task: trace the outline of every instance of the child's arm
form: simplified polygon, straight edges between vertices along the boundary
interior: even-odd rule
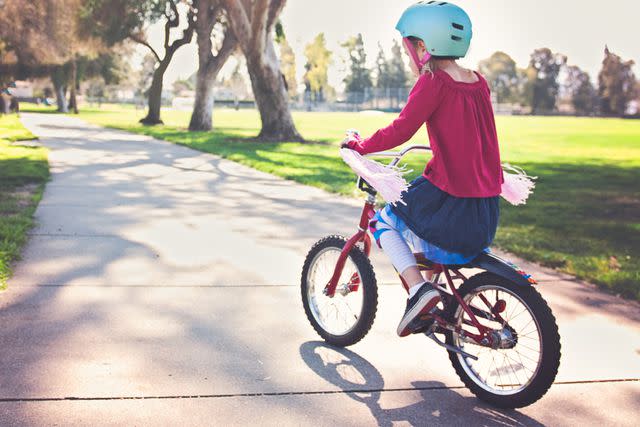
[[[428,119],[440,103],[440,92],[441,84],[438,78],[430,74],[424,74],[418,80],[411,91],[406,104],[399,116],[388,126],[377,131],[370,137],[362,141],[351,141],[348,146],[361,154],[365,154],[387,150],[398,146],[409,140]]]

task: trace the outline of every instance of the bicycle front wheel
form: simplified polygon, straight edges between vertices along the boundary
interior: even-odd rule
[[[308,253],[303,268],[301,280],[301,293],[304,309],[308,319],[315,330],[327,343],[342,347],[354,344],[362,339],[369,331],[375,318],[377,306],[377,288],[375,274],[368,258],[358,247],[354,247],[349,253],[334,296],[330,297],[325,294],[325,289],[333,274],[335,266],[347,239],[341,236],[328,236],[317,242]]]

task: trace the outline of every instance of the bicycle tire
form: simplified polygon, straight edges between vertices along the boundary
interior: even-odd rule
[[[532,404],[544,396],[554,382],[559,367],[561,355],[561,343],[556,320],[549,306],[537,290],[532,286],[523,286],[512,282],[500,276],[487,272],[483,272],[471,277],[457,289],[463,299],[480,287],[493,286],[506,289],[515,294],[525,302],[532,317],[535,316],[541,337],[542,353],[535,376],[531,378],[525,388],[514,394],[503,395],[490,392],[477,383],[462,366],[462,356],[455,352],[448,351],[450,360],[458,376],[468,389],[480,399],[497,407],[504,408],[521,408]],[[455,323],[457,317],[462,311],[458,303],[455,301],[448,309],[448,318]],[[448,330],[445,334],[447,344],[455,346],[454,332]]]
[[[348,256],[358,269],[361,285],[358,290],[363,292],[363,302],[361,312],[355,325],[345,334],[337,335],[330,333],[323,328],[313,315],[308,297],[308,274],[317,255],[328,249],[342,250],[348,240],[344,236],[332,235],[323,238],[314,244],[306,256],[301,276],[301,294],[303,306],[307,317],[313,328],[327,343],[339,347],[345,347],[355,344],[365,337],[373,324],[376,315],[378,295],[375,273],[369,259],[359,247],[355,246],[350,251]]]

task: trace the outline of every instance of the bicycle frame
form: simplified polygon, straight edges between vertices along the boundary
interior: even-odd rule
[[[479,333],[475,334],[464,329],[464,336],[473,340],[482,345],[491,345],[494,339],[489,333],[490,329],[480,323],[474,312],[458,293],[454,280],[459,279],[466,280],[467,278],[456,268],[431,262],[421,254],[414,254],[420,270],[432,272],[437,279],[433,281],[437,284],[442,274],[446,279],[448,287],[439,287],[446,294],[442,297],[454,298],[470,318],[470,322],[464,322],[469,326],[475,327]],[[332,276],[324,291],[325,295],[333,297],[349,253],[356,244],[363,242],[364,252],[369,257],[371,249],[371,239],[367,232],[369,224],[375,213],[375,206],[376,192],[369,188],[363,188],[361,177],[358,181],[359,188],[368,193],[360,218],[358,230],[346,243],[339,256]],[[406,153],[413,150],[431,150],[426,146],[412,146],[400,152],[390,152],[372,153],[371,156],[380,157],[394,157],[390,164],[395,166]],[[480,298],[488,308],[488,312],[498,320],[502,320],[500,314],[504,309],[504,301],[500,300],[494,306],[485,298]],[[457,325],[453,325],[439,314],[433,314],[434,319],[439,327],[461,333],[463,328]],[[348,286],[350,291],[357,291],[360,281],[357,272],[349,279]],[[405,291],[409,292],[409,286],[398,272],[400,279]],[[476,312],[481,311],[475,308]]]

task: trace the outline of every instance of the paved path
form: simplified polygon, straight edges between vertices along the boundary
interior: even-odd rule
[[[15,425],[468,425],[638,425],[640,402],[640,309],[565,276],[522,263],[541,280],[540,290],[551,304],[559,322],[564,354],[557,383],[539,403],[517,411],[498,411],[481,403],[461,386],[444,352],[420,336],[397,339],[394,330],[403,308],[403,294],[388,263],[378,251],[373,258],[381,285],[379,313],[371,333],[360,343],[347,350],[334,350],[322,344],[305,319],[299,298],[298,277],[304,256],[313,241],[326,234],[352,231],[360,203],[270,176],[216,157],[146,137],[90,126],[76,119],[61,116],[23,114],[23,122],[49,147],[52,176],[36,214],[38,222],[7,291],[0,295],[0,426]]]

